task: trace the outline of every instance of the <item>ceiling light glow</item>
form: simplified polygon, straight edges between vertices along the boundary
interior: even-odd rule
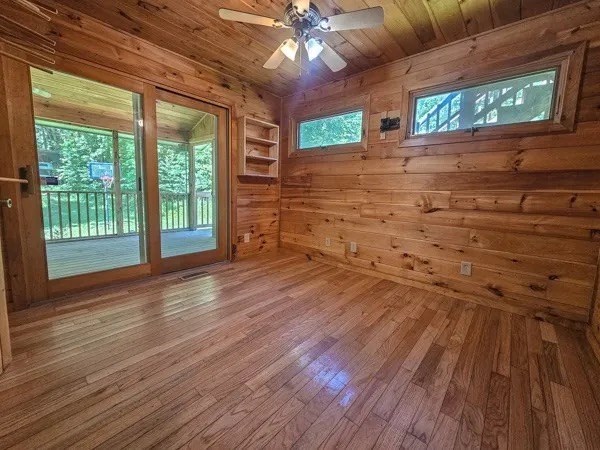
[[[321,40],[314,38],[310,38],[305,44],[305,46],[308,56],[309,62],[318,57],[321,52],[322,52],[324,48]]]
[[[282,53],[283,52],[286,57],[293,61],[295,60],[295,57],[299,46],[296,40],[294,39],[288,39],[282,44],[281,49]]]

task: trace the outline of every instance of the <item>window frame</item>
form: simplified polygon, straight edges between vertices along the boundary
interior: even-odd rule
[[[363,95],[353,99],[331,99],[323,103],[319,102],[320,106],[315,106],[317,102],[307,102],[297,108],[290,116],[290,138],[288,156],[292,158],[308,157],[313,156],[324,156],[336,154],[363,152],[367,151],[370,95]],[[362,112],[361,142],[339,144],[301,149],[298,148],[299,140],[299,127],[300,123],[359,111]]]
[[[407,119],[402,121],[399,147],[406,147],[448,143],[520,137],[545,134],[570,132],[574,130],[576,112],[586,43],[578,43],[560,49],[519,58],[535,62],[516,64],[503,64],[509,69],[490,70],[486,73],[456,82],[443,83],[405,90],[405,100],[403,104],[403,116]],[[415,116],[416,100],[424,96],[429,96],[532,74],[556,68],[555,92],[550,118],[540,121],[495,125],[486,125],[465,130],[456,130],[426,134],[413,134]]]

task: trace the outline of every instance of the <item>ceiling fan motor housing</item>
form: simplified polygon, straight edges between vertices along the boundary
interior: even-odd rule
[[[310,2],[310,7],[308,13],[301,17],[299,17],[291,2],[286,8],[284,15],[283,22],[288,26],[294,29],[295,36],[298,38],[307,37],[311,29],[317,27],[320,23],[322,19],[321,15],[317,6]]]

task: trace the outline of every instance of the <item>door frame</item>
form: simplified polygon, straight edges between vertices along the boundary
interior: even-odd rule
[[[152,275],[162,274],[210,264],[223,261],[229,258],[230,239],[229,206],[231,172],[229,165],[231,160],[230,147],[228,140],[229,116],[227,109],[195,98],[148,84],[145,86],[143,99],[144,105],[144,152],[147,158],[145,163],[146,173],[146,210],[149,246],[149,257]],[[217,243],[217,249],[164,258],[161,255],[161,219],[159,186],[157,137],[156,132],[158,124],[156,108],[157,100],[206,112],[217,117],[217,174],[217,203],[218,207],[217,216],[218,220]],[[221,151],[224,146],[227,151]]]
[[[232,206],[231,200],[232,190],[231,167],[231,106],[214,101],[186,91],[153,81],[149,82],[145,79],[82,61],[63,57],[57,59],[54,70],[106,84],[142,95],[144,122],[143,136],[145,165],[144,166],[146,184],[151,173],[158,177],[158,168],[156,154],[149,145],[152,139],[152,131],[157,131],[151,124],[156,124],[156,101],[159,90],[191,102],[198,102],[204,106],[218,109],[223,124],[219,128],[219,139],[223,142],[218,149],[219,158],[224,157],[227,175],[218,181],[225,184],[225,189],[220,189],[225,199],[219,199],[219,218],[225,229],[218,237],[225,242],[219,254],[191,254],[182,262],[160,261],[160,220],[158,216],[158,247],[150,243],[153,234],[157,233],[156,225],[152,226],[150,221],[157,219],[148,204],[154,199],[158,208],[158,184],[154,194],[145,187],[147,243],[148,256],[147,262],[137,265],[52,280],[49,280],[46,266],[43,274],[23,262],[19,270],[36,280],[37,290],[43,292],[42,296],[30,296],[18,303],[13,301],[16,310],[69,294],[117,283],[130,281],[181,269],[209,264],[216,261],[215,257],[219,255],[219,260],[231,260]],[[39,233],[29,233],[30,243],[46,264],[45,243],[40,229]],[[39,184],[35,188],[36,203],[29,208],[23,207],[22,214],[42,214]],[[35,133],[33,128],[15,130],[35,143]],[[21,106],[30,108],[29,113],[33,120],[34,114],[30,82],[27,86],[30,101]],[[30,80],[30,65],[10,60],[12,65],[22,66]],[[38,163],[36,150],[35,161],[30,162],[36,175]],[[152,164],[151,153],[155,156],[155,171],[148,163]],[[0,56],[0,61],[8,59]],[[149,101],[154,102],[150,109]]]
[[[48,271],[46,265],[46,273],[39,277],[46,280],[48,294],[47,300],[73,293],[80,292],[93,288],[115,283],[124,282],[150,276],[152,272],[149,258],[145,261],[139,264],[83,274],[54,279],[48,279]],[[143,96],[145,89],[145,83],[127,76],[96,68],[83,63],[69,61],[65,68],[60,64],[55,69],[60,72],[128,91]],[[40,184],[36,184],[36,195],[41,196]],[[45,257],[45,240],[41,237]],[[32,101],[31,115],[35,118]],[[29,77],[31,78],[31,68],[29,68]],[[34,178],[39,182],[39,175]],[[37,158],[35,162],[36,168],[38,163]],[[35,133],[32,129],[34,141]],[[142,153],[147,152],[144,147]],[[145,170],[142,164],[141,171]],[[39,214],[43,214],[40,208]],[[39,202],[41,208],[41,198]]]

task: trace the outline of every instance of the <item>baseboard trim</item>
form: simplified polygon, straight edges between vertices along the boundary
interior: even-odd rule
[[[498,301],[462,292],[458,292],[447,288],[433,285],[362,267],[357,266],[334,259],[340,255],[327,255],[324,251],[286,242],[281,244],[282,248],[305,254],[308,259],[313,260],[337,267],[391,281],[401,284],[422,289],[427,291],[434,292],[450,297],[528,317],[576,330],[583,331],[587,328],[587,314],[576,315],[572,317],[567,317],[559,315],[555,312],[525,305],[518,300],[505,297]]]

